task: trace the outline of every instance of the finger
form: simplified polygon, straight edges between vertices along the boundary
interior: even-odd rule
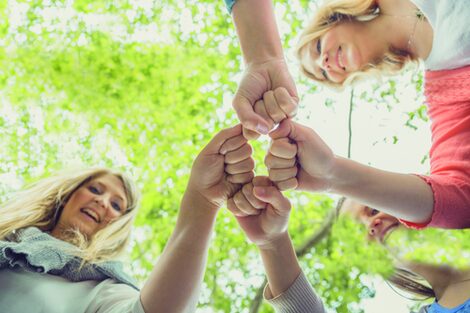
[[[254,112],[252,103],[245,97],[237,93],[234,98],[232,105],[236,112],[238,117],[240,120],[243,126],[251,130],[261,134],[267,134],[269,130],[267,122],[263,120],[263,118],[258,115]]]
[[[219,154],[219,152],[221,147],[228,139],[241,135],[242,129],[240,124],[238,124],[230,128],[224,129],[217,133],[201,152],[201,154]]]
[[[247,200],[242,192],[237,192],[233,198],[235,204],[238,209],[247,215],[258,215],[260,211],[253,207],[249,201]]]
[[[253,171],[249,172],[231,175],[227,175],[227,181],[234,184],[245,184],[251,182],[254,176],[254,175]]]
[[[292,128],[294,128],[293,122],[289,119],[284,119],[279,125],[277,129],[269,134],[272,139],[276,139],[284,137],[290,137],[291,131],[292,133]]]
[[[252,182],[253,186],[272,186],[275,184],[268,178],[270,177],[264,176],[257,176],[255,177],[254,177]]]
[[[263,202],[256,198],[253,193],[253,185],[252,183],[248,183],[243,186],[241,191],[246,199],[251,205],[253,207],[256,209],[263,209],[266,207],[266,203]]]
[[[255,112],[259,115],[263,117],[267,122],[269,126],[269,130],[272,130],[276,123],[272,120],[268,113],[266,109],[266,106],[263,100],[259,100],[255,103],[254,108]]]
[[[240,174],[252,171],[254,170],[255,161],[251,158],[249,158],[242,161],[233,164],[229,164],[225,166],[225,171],[226,173],[231,175]]]
[[[283,191],[287,190],[296,189],[298,186],[298,181],[296,177],[292,177],[292,178],[282,181],[276,182],[276,184],[275,184],[279,190]]]
[[[239,209],[238,208],[235,204],[233,198],[231,198],[227,200],[227,209],[231,212],[236,216],[240,217],[244,217],[248,215],[246,214]]]
[[[274,182],[284,181],[291,178],[296,177],[298,169],[296,166],[294,167],[283,169],[273,169],[269,170],[269,178]]]
[[[310,128],[295,122],[290,119],[284,119],[280,124],[277,129],[269,134],[272,139],[276,139],[284,137],[287,137],[297,142],[302,141],[308,141],[312,137],[318,137],[318,135]]]
[[[252,148],[249,144],[245,143],[244,145],[237,149],[233,151],[227,152],[225,155],[225,163],[228,164],[234,164],[246,159],[250,157],[252,154],[253,149]]]
[[[280,138],[272,141],[269,151],[272,155],[277,157],[286,159],[290,159],[295,157],[297,153],[297,145],[289,140],[289,138]]]
[[[296,158],[291,158],[287,159],[278,157],[275,156],[270,153],[268,153],[265,158],[264,162],[266,166],[268,169],[277,168],[286,168],[293,167],[296,163]]]
[[[247,140],[243,135],[238,135],[240,136],[233,137],[229,139],[226,140],[222,145],[219,151],[222,154],[226,154],[227,152],[235,150],[239,148],[244,144],[248,141]]]
[[[248,129],[244,127],[243,128],[243,136],[248,140],[256,140],[260,135],[260,134],[254,131]]]
[[[295,116],[297,111],[298,103],[296,99],[292,98],[287,90],[283,87],[279,87],[274,90],[274,96],[278,105],[287,117],[291,118]]]
[[[261,200],[269,204],[279,213],[284,214],[282,215],[288,214],[291,208],[291,205],[288,199],[282,195],[282,194],[277,188],[273,186],[265,187],[256,186],[253,190],[256,197]]]
[[[263,96],[263,100],[266,108],[266,110],[269,116],[275,123],[279,123],[280,122],[284,119],[288,117],[287,116],[280,107],[276,100],[275,96],[274,98],[274,93],[272,90],[265,92]]]

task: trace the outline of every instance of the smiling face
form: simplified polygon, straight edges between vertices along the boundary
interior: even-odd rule
[[[367,229],[367,236],[369,240],[375,240],[379,242],[384,243],[388,235],[394,230],[402,226],[398,219],[390,215],[364,205],[360,204],[349,199],[347,199],[344,203],[342,207],[342,211],[350,215],[358,221],[365,225]]]
[[[60,237],[62,231],[70,229],[77,229],[84,235],[90,238],[98,231],[104,228],[108,223],[124,214],[127,207],[126,193],[121,179],[111,174],[107,174],[97,177],[87,182],[74,191],[66,203],[61,213],[59,220],[51,233],[54,237]]]
[[[380,40],[374,33],[374,29],[368,24],[371,22],[347,21],[343,21],[338,23],[318,38],[312,41],[309,46],[309,62],[305,64],[305,69],[315,77],[319,81],[328,81],[337,84],[341,84],[353,73],[365,70],[369,65],[378,63],[388,50],[388,44],[384,41]]]

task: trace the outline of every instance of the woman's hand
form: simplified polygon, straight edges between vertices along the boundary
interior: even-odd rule
[[[255,139],[261,134],[267,134],[273,127],[284,119],[295,116],[298,104],[298,98],[296,88],[293,80],[288,70],[284,59],[274,59],[265,62],[249,64],[246,69],[233,100],[233,106],[244,128],[243,129],[244,136],[248,139]],[[261,114],[254,107],[259,107],[265,110],[265,114]]]
[[[265,160],[266,165],[268,168],[270,179],[282,190],[295,188],[312,191],[324,191],[330,188],[330,179],[334,170],[335,156],[332,151],[320,137],[311,129],[289,120],[284,120],[276,130],[270,134],[273,141]]]
[[[267,248],[274,245],[279,238],[287,233],[288,220],[291,209],[291,204],[273,184],[268,177],[260,176],[254,178],[252,182],[245,184],[242,189],[235,194],[234,197],[229,199],[227,203],[227,207],[236,217],[238,222],[248,238],[260,248]]]
[[[203,201],[208,208],[218,210],[225,202],[230,197],[241,188],[241,185],[251,181],[254,175],[254,161],[251,156],[252,152],[252,148],[242,134],[242,128],[240,124],[236,126],[220,131],[206,146],[199,154],[194,162],[185,198],[190,197],[191,206],[195,206],[195,202]]]

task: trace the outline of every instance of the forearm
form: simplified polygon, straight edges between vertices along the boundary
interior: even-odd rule
[[[282,237],[278,238],[276,242],[268,247],[260,247],[260,254],[262,258],[268,281],[270,291],[273,297],[275,297],[287,290],[300,275],[301,271],[293,245],[287,232]]]
[[[233,8],[232,14],[234,23],[237,31],[244,59],[246,64],[255,63],[260,63],[276,59],[283,59],[283,54],[281,42],[276,23],[271,0],[237,0]]]
[[[337,157],[334,162],[333,171],[330,181],[330,191],[342,195],[353,198],[359,202],[394,216],[401,219],[415,223],[427,223],[432,217],[434,200],[431,188],[425,181],[415,175],[394,173],[363,165],[348,159]]]
[[[186,194],[183,200],[176,227],[169,241],[141,292],[141,300],[146,313],[173,312],[194,312],[196,307],[204,274],[207,257],[207,253],[217,211],[213,208],[201,207],[195,199]]]

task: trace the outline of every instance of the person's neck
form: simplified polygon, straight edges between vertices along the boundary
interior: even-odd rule
[[[426,59],[430,52],[432,47],[432,38],[433,34],[431,24],[423,17],[417,17],[417,9],[414,5],[400,10],[392,9],[389,10],[383,9],[378,17],[370,21],[370,25],[374,30],[376,38],[383,38],[393,49],[410,55],[414,58],[421,59]]]
[[[423,277],[431,286],[436,296],[436,298],[442,306],[451,308],[461,304],[469,298],[470,290],[470,270],[459,270],[449,266],[428,264],[424,263],[411,262],[406,263],[406,267],[415,273]]]

